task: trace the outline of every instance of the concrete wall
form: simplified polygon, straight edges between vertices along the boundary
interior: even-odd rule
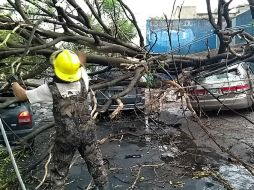
[[[182,7],[181,13],[181,17],[180,22],[177,18],[168,23],[170,26],[170,38],[168,33],[167,24],[164,20],[155,20],[151,19],[146,21],[146,37],[147,49],[151,49],[151,52],[158,53],[168,53],[173,52],[177,54],[195,53],[205,51],[207,50],[208,45],[210,49],[214,49],[219,47],[219,42],[217,36],[213,32],[214,30],[207,18],[207,14],[202,14],[196,13],[196,7],[189,6],[191,7]],[[243,6],[243,8],[238,10],[230,15],[232,17],[236,17],[232,19],[232,24],[233,28],[243,28],[247,32],[254,36],[254,21],[252,21],[250,10]],[[245,43],[245,41],[238,38],[234,38],[232,44],[238,44]],[[179,13],[179,7],[175,13],[175,19]]]
[[[174,53],[179,54],[194,53],[203,51],[207,50],[207,44],[211,50],[212,49],[216,48],[216,37],[213,33],[213,28],[210,23],[207,19],[183,19],[179,20],[173,20],[169,23],[170,25],[170,31],[171,39],[170,41],[167,29],[167,23],[163,20],[147,20],[146,31],[146,37],[147,41],[148,49],[155,53],[168,53],[174,51]]]
[[[236,18],[234,18],[232,23],[233,25],[233,27],[242,28],[247,32],[251,34],[252,35],[254,35],[254,21],[252,21],[252,18],[250,10],[249,10],[247,11],[246,11],[236,16]],[[245,43],[245,41],[241,39],[237,38],[235,38],[235,43],[238,44]]]

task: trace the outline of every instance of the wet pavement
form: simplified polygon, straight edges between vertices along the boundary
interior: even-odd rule
[[[102,151],[105,164],[108,169],[109,179],[112,189],[142,189],[151,189],[211,190],[220,190],[227,189],[250,190],[254,189],[254,177],[250,175],[246,169],[236,163],[226,154],[221,151],[209,138],[201,129],[193,119],[190,112],[184,112],[185,108],[178,103],[173,103],[164,107],[158,118],[153,116],[154,119],[148,119],[140,114],[138,117],[133,114],[124,114],[121,118],[111,121],[103,120],[97,123],[98,140],[111,136],[111,138],[100,145]],[[209,117],[202,117],[202,121],[206,124],[209,131],[215,136],[217,141],[225,147],[230,149],[236,155],[247,163],[251,164],[252,160],[254,143],[253,136],[253,126],[244,119],[229,113],[225,112],[218,115],[210,112]],[[74,164],[70,170],[66,190],[86,189],[91,181],[91,178],[83,161],[77,153]],[[38,106],[35,110],[35,116],[38,127],[52,120],[52,114],[48,109],[39,109]],[[39,158],[47,148],[47,144],[49,133],[42,133],[36,140],[36,158]],[[44,163],[36,169],[41,172],[33,173],[40,179],[42,179]],[[240,112],[250,118],[254,115],[250,110],[244,110]]]
[[[167,115],[174,115],[181,124],[181,128],[192,140],[196,145],[198,150],[202,151],[202,152],[210,155],[206,157],[207,165],[212,164],[216,166],[218,175],[229,184],[233,189],[242,190],[249,190],[254,189],[254,177],[242,166],[226,153],[222,152],[218,147],[200,127],[191,116],[190,111],[184,111],[185,107],[181,108],[180,103],[178,103],[169,108],[165,108],[166,112],[163,112],[163,118],[167,118]],[[218,112],[210,112],[202,115],[201,120],[210,134],[214,136],[216,141],[240,159],[253,167],[254,145],[254,125],[249,122],[244,118],[230,111]],[[239,114],[250,119],[250,120],[254,121],[254,113],[252,109],[246,109],[242,110],[238,110]],[[188,121],[184,118],[188,118]]]
[[[134,189],[189,189],[223,189],[223,186],[222,186],[208,178],[206,180],[192,179],[194,172],[206,165],[203,158],[196,158],[197,162],[193,164],[194,156],[187,153],[191,152],[195,149],[195,145],[188,142],[188,146],[179,145],[179,149],[175,143],[181,144],[182,143],[187,144],[180,139],[183,139],[189,141],[188,137],[177,129],[165,126],[164,127],[150,126],[150,135],[147,134],[145,123],[146,123],[145,119],[133,118],[133,116],[128,116],[131,118],[125,117],[125,121],[121,120],[119,121],[98,123],[98,133],[99,139],[111,134],[127,134],[125,135],[120,135],[112,140],[101,145],[101,149],[105,160],[107,160],[107,165],[110,183],[113,189],[117,189],[122,190],[130,188],[133,184],[136,178],[138,179]],[[72,168],[70,172],[70,184],[66,186],[66,189],[85,189],[92,178],[87,176],[88,173],[85,166],[80,169],[80,165],[84,164],[81,159],[78,166]],[[77,181],[77,176],[79,176],[79,180]],[[191,149],[187,151],[187,147]]]

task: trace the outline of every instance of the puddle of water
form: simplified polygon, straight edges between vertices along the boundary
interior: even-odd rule
[[[223,165],[219,167],[219,171],[224,178],[228,181],[231,186],[237,190],[253,190],[254,188],[254,178],[243,166],[235,165]]]
[[[181,188],[175,188],[178,190],[224,190],[224,187],[221,185],[212,180],[213,179],[208,178],[204,178],[200,180],[187,180],[185,181],[185,185]]]

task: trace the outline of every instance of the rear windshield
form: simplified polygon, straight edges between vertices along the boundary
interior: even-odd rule
[[[14,97],[14,96],[13,92],[2,92],[1,94],[0,92],[0,97]]]
[[[5,97],[6,98],[10,97],[14,97],[14,94],[11,92],[2,92],[4,93],[0,93],[0,99],[0,103],[4,103],[6,100],[7,99],[2,99],[1,97]],[[11,104],[4,109],[13,108],[19,106],[21,103],[20,102],[16,102],[12,104]]]
[[[122,71],[118,70],[111,70],[111,71],[103,73],[98,75],[98,78],[110,80],[121,76],[124,74]]]
[[[198,82],[203,83],[221,82],[234,81],[239,80],[240,78],[239,74],[237,70],[238,69],[233,69],[235,70],[229,70],[228,72],[224,72],[219,74],[213,75],[207,77],[203,77],[202,79],[202,77],[198,79]]]

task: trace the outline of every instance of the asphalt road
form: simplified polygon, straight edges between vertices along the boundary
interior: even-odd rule
[[[214,140],[205,132],[195,120],[192,116],[191,112],[185,110],[185,107],[182,108],[180,103],[174,103],[164,107],[165,112],[162,112],[162,117],[164,121],[171,122],[167,119],[169,115],[175,115],[175,120],[181,123],[181,128],[193,141],[196,145],[198,150],[204,152],[206,155],[206,164],[216,165],[221,176],[224,179],[235,189],[248,190],[254,189],[254,177],[231,156],[220,149],[214,141],[215,140],[218,144],[232,153],[236,157],[252,167],[254,166],[254,125],[245,118],[247,118],[254,122],[254,112],[252,108],[241,110],[237,110],[238,114],[234,113],[231,111],[224,111],[219,113],[215,112],[209,112],[202,115],[201,120],[206,127],[207,131],[213,136]]]
[[[170,103],[165,106],[158,117],[152,117],[159,122],[154,123],[153,119],[148,120],[140,114],[139,117],[132,115],[124,115],[116,120],[110,121],[101,121],[97,123],[98,139],[102,139],[111,135],[115,135],[101,145],[100,145],[109,175],[110,183],[113,189],[125,190],[133,186],[137,189],[154,189],[209,190],[224,190],[227,183],[236,190],[250,190],[254,189],[254,178],[240,165],[231,157],[227,154],[221,151],[203,130],[199,126],[193,119],[190,112],[181,107],[181,103]],[[230,112],[224,112],[218,115],[215,113],[208,113],[208,116],[202,116],[201,119],[206,126],[207,130],[213,135],[218,143],[229,150],[240,159],[248,164],[252,165],[253,160],[254,134],[254,126],[245,119]],[[66,188],[67,190],[86,189],[91,179],[84,162],[77,153],[75,156],[75,162],[70,171]],[[35,117],[39,126],[52,119],[52,115],[49,109],[37,109],[35,111]],[[36,140],[35,162],[45,151],[46,143],[45,139],[50,135],[45,133],[39,136]],[[44,163],[32,173],[40,179],[42,179]],[[254,121],[254,113],[250,110],[241,110],[240,113]]]

